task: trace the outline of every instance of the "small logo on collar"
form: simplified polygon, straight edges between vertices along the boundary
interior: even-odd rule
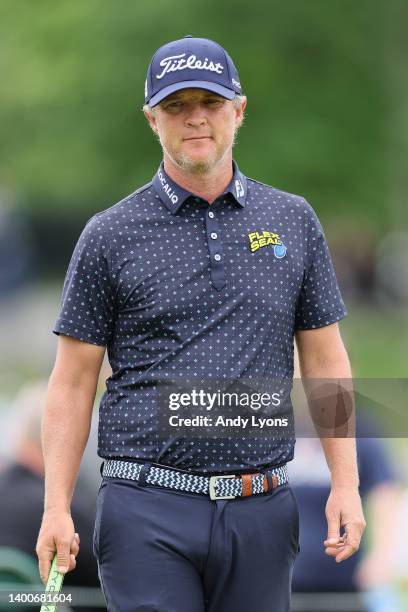
[[[178,202],[179,198],[167,181],[160,169],[159,169],[158,173],[158,177],[164,192],[175,206]]]
[[[274,246],[273,247],[275,257],[279,259],[285,257],[287,250],[280,237],[279,234],[269,231],[263,230],[265,231],[257,231],[249,233],[248,235],[250,247],[251,252],[254,252],[263,247],[270,245]]]
[[[236,179],[235,182],[236,197],[239,198],[243,196],[244,196],[244,188],[241,181],[238,179]]]

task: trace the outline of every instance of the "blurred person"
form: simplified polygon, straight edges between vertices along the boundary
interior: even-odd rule
[[[408,550],[405,544],[405,539],[401,539],[399,543],[398,562],[398,577],[402,595],[408,602]],[[402,500],[402,509],[398,526],[399,532],[404,534],[408,520],[408,489],[405,487]]]
[[[32,234],[28,223],[23,213],[13,210],[9,196],[0,191],[0,299],[3,299],[22,287],[34,276],[34,256],[35,252]]]
[[[331,243],[331,250],[336,262],[336,273],[341,282],[343,295],[354,303],[373,303],[376,286],[375,271],[375,254],[378,242],[366,226],[363,233],[358,222],[354,226],[350,223],[350,219],[341,220],[337,218],[332,220],[333,236]]]
[[[290,478],[299,506],[300,521],[299,530],[300,553],[295,564],[292,585],[294,593],[362,593],[366,612],[396,612],[400,610],[395,585],[398,575],[398,556],[400,549],[400,523],[402,496],[401,475],[393,461],[385,443],[379,436],[375,421],[366,415],[372,414],[369,400],[358,393],[354,393],[356,404],[356,441],[359,478],[359,490],[370,521],[370,533],[363,537],[361,547],[347,564],[334,565],[321,548],[318,542],[324,537],[325,527],[324,504],[330,491],[330,474],[317,433],[313,436],[313,425],[308,419],[306,407],[307,401],[300,388],[296,386],[297,395],[296,412],[296,425],[297,439],[295,456],[289,467]],[[299,376],[298,356],[295,350],[295,376]],[[304,612],[315,612],[312,608]]]
[[[43,381],[38,381],[22,388],[13,404],[11,435],[13,455],[9,462],[0,472],[0,546],[12,547],[22,551],[36,560],[35,547],[44,506],[44,464],[41,443],[41,419],[46,396],[47,384]],[[81,534],[81,563],[78,571],[66,577],[64,584],[68,593],[70,586],[99,587],[99,583],[96,564],[92,551],[92,538],[94,513],[89,511],[90,503],[88,491],[82,489],[80,482],[72,502],[72,515],[78,530]],[[78,611],[83,609],[74,605],[73,609]],[[106,608],[94,608],[101,611]]]
[[[55,333],[59,335],[56,361],[50,380],[43,435],[46,470],[46,492],[43,519],[37,545],[41,578],[45,583],[55,551],[60,571],[69,572],[75,568],[78,549],[70,507],[78,467],[87,441],[97,381],[106,347],[112,371],[99,411],[99,455],[104,459],[94,532],[94,550],[109,611],[207,612],[282,612],[289,607],[292,570],[298,550],[298,511],[285,466],[293,457],[294,438],[291,431],[281,439],[245,436],[216,439],[179,435],[178,431],[161,432],[158,422],[157,392],[161,380],[189,377],[291,379],[293,372],[293,341],[296,336],[304,378],[351,378],[349,362],[337,324],[346,315],[321,223],[306,200],[244,176],[231,156],[235,138],[243,121],[246,102],[235,66],[226,51],[214,41],[189,36],[162,46],[153,56],[146,79],[144,115],[162,147],[163,160],[152,181],[89,221],[78,242],[67,272]],[[354,438],[322,441],[331,472],[332,486],[327,504],[327,538],[319,544],[340,563],[356,552],[365,524],[359,492]]]

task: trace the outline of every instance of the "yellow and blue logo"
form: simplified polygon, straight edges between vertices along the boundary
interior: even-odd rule
[[[287,250],[280,237],[279,234],[269,231],[257,231],[249,233],[248,235],[250,247],[251,252],[254,252],[261,248],[269,245],[273,245],[274,255],[279,259],[285,257]]]

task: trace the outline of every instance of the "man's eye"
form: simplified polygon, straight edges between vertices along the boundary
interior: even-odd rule
[[[208,104],[212,106],[221,105],[223,102],[223,100],[213,98],[215,99],[209,99],[205,102]]]
[[[183,103],[180,101],[175,101],[166,105],[165,109],[173,109],[181,107]]]

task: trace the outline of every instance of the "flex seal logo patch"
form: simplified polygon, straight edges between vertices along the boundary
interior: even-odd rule
[[[279,259],[285,257],[287,250],[280,237],[279,234],[268,231],[258,231],[252,232],[248,234],[251,252],[254,252],[263,247],[271,245],[273,246],[274,253],[275,257]]]

